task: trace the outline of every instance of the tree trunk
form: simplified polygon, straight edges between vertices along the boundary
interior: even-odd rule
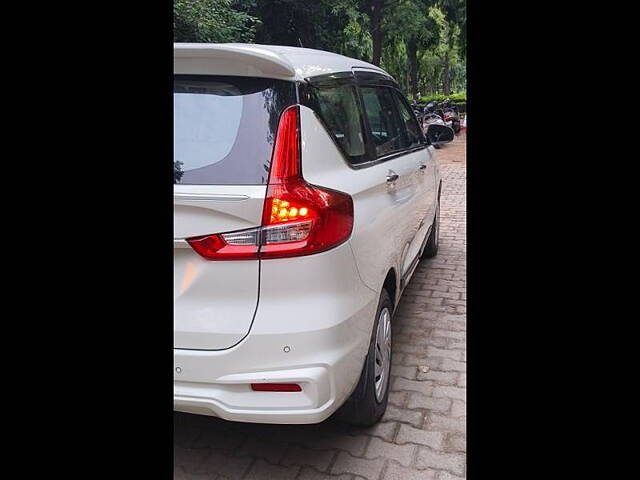
[[[407,48],[407,52],[409,67],[409,72],[410,92],[414,100],[417,96],[418,86],[418,70],[417,47],[417,38],[412,38],[408,41]]]
[[[382,33],[381,24],[383,0],[371,0],[371,28],[370,32],[372,37],[373,45],[372,64],[378,66],[380,65],[382,44],[383,37]]]
[[[450,26],[447,45],[447,50],[446,54],[444,58],[443,81],[443,92],[446,96],[450,94],[450,55],[454,47],[455,37],[453,28]]]
[[[450,77],[449,52],[447,52],[444,58],[443,63],[444,63],[443,68],[443,74],[442,83],[443,93],[447,96],[450,92]]]

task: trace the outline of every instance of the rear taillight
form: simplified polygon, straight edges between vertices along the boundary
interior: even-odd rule
[[[209,260],[233,260],[267,258],[278,258],[307,255],[322,252],[344,243],[350,236],[353,225],[353,201],[348,194],[309,184],[302,178],[300,156],[299,108],[296,104],[286,109],[281,116],[276,139],[263,211],[261,227],[247,230],[191,238],[186,240],[198,254]]]
[[[258,252],[257,237],[258,239],[258,228],[253,230],[224,234],[217,234],[190,238],[186,240],[196,252],[206,259],[211,260],[232,260],[255,259]]]

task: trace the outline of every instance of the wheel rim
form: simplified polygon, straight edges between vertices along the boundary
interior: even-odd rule
[[[375,362],[374,375],[376,399],[380,403],[384,397],[390,373],[391,357],[391,315],[388,307],[381,310],[376,334],[375,345]]]

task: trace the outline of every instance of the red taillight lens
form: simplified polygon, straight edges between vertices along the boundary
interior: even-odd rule
[[[292,106],[285,110],[281,116],[276,139],[263,211],[261,228],[188,239],[189,244],[203,257],[210,260],[229,260],[286,257],[308,255],[325,251],[345,242],[350,236],[353,226],[353,200],[348,194],[309,184],[303,179],[300,162],[299,106]]]
[[[263,211],[263,228],[266,233],[260,252],[261,258],[274,258],[307,255],[321,252],[337,246],[349,238],[353,225],[353,199],[347,194],[309,184],[302,177],[300,158],[299,106],[291,106],[281,116],[270,172],[269,183]],[[272,240],[269,233],[278,230],[278,237]],[[309,232],[303,236],[304,231]]]
[[[301,179],[300,152],[299,121],[299,107],[295,105],[286,109],[282,114],[280,119],[270,168],[269,179],[269,184],[283,184]]]
[[[297,384],[275,383],[252,383],[251,386],[252,390],[257,391],[280,392],[298,392],[302,391],[301,387]]]
[[[263,218],[264,229],[267,234],[260,251],[261,258],[270,258],[307,255],[321,252],[337,246],[349,238],[353,225],[353,204],[350,195],[311,185],[300,180],[282,185],[270,185],[265,202]],[[278,229],[284,231],[275,242],[270,240],[269,232]],[[307,229],[308,234],[301,238],[296,238],[288,233],[295,233],[303,228]]]
[[[207,260],[232,260],[255,259],[258,251],[258,246],[257,241],[259,233],[258,229],[254,229],[245,231],[223,234],[217,234],[199,237],[195,237],[186,239],[190,246],[199,254]]]

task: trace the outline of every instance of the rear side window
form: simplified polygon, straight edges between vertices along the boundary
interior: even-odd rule
[[[174,79],[174,183],[189,185],[259,185],[267,182],[274,141],[280,114],[289,105],[295,103],[295,84],[285,81],[244,77],[204,76],[177,75]]]
[[[376,151],[376,156],[380,157],[402,149],[406,147],[406,138],[401,124],[394,106],[395,101],[393,90],[388,87],[361,87],[361,90],[365,113],[368,120],[371,135],[375,145]]]
[[[349,85],[336,86],[312,87],[309,92],[313,109],[319,114],[340,147],[351,163],[358,163],[366,160],[366,151],[362,123],[355,86]]]
[[[401,93],[394,89],[394,94],[397,102],[398,108],[403,125],[403,129],[405,134],[405,148],[414,148],[422,145],[422,137],[420,128],[412,111],[410,111],[406,103],[403,99]]]

